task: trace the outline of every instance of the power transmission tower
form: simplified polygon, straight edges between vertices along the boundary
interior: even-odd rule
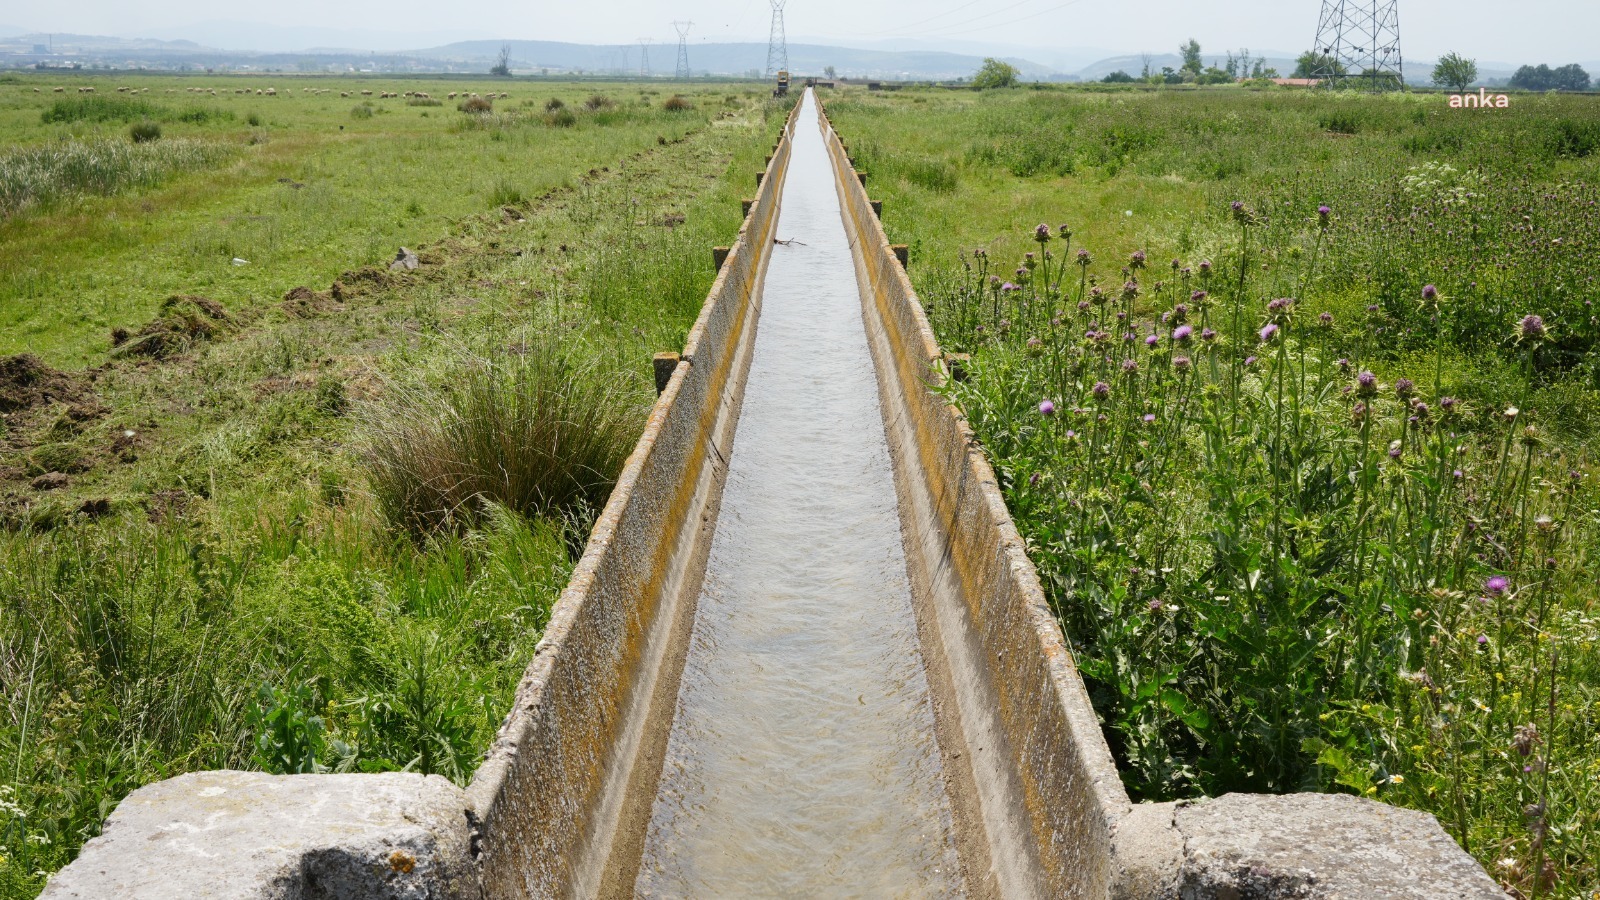
[[[650,72],[648,53],[648,47],[652,42],[652,38],[637,38],[637,41],[641,47],[641,58],[640,77],[650,77]]]
[[[1329,86],[1338,86],[1353,78],[1366,79],[1368,89],[1375,91],[1403,89],[1404,85],[1397,6],[1399,0],[1323,0],[1314,51],[1319,57],[1311,75]]]
[[[690,21],[674,21],[672,24],[679,36],[675,79],[688,79],[690,75],[687,48],[687,34],[694,23]]]
[[[772,10],[772,15],[765,77],[770,79],[779,71],[788,71],[785,29],[783,13],[787,0],[769,0]]]

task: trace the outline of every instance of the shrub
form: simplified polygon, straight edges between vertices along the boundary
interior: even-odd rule
[[[577,121],[577,117],[571,110],[564,107],[560,107],[545,114],[542,118],[544,124],[555,127],[573,127]]]
[[[134,143],[143,143],[152,142],[160,139],[162,135],[162,130],[160,125],[154,122],[146,120],[134,124],[129,128],[130,137]]]
[[[553,112],[565,108],[565,103],[558,98],[552,98],[545,103],[544,107],[547,112]]]
[[[458,110],[464,113],[476,115],[486,114],[492,112],[493,108],[492,102],[487,99],[480,97],[472,97],[458,104]]]
[[[160,117],[161,109],[143,100],[112,96],[90,95],[58,99],[42,113],[42,121],[47,124],[83,121],[89,122],[130,121]]]
[[[252,127],[261,127],[263,119],[256,113],[250,113],[246,118],[247,124]]]
[[[688,100],[682,96],[676,94],[664,100],[662,108],[667,111],[675,112],[691,110],[694,109],[694,105]]]
[[[1014,66],[994,58],[986,58],[979,71],[973,78],[972,83],[975,88],[982,89],[1002,88],[1015,86],[1018,82],[1019,72]]]
[[[584,108],[590,111],[594,111],[613,108],[616,104],[612,99],[600,94],[594,94],[585,101]]]
[[[480,520],[494,504],[524,515],[581,513],[602,506],[643,422],[644,410],[627,395],[615,376],[550,345],[507,360],[468,356],[449,367],[442,377],[422,383],[389,383],[381,398],[361,410],[363,457],[374,496],[388,521],[418,536],[441,529],[453,530]]]
[[[375,110],[371,103],[362,103],[352,108],[350,114],[352,118],[360,120],[373,118]]]

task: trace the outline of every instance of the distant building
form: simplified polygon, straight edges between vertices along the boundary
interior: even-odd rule
[[[1304,87],[1315,87],[1321,84],[1321,79],[1305,78],[1272,78],[1271,81],[1275,84],[1281,86]]]

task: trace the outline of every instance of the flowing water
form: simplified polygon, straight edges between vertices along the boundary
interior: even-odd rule
[[[852,258],[811,93],[798,118],[780,212],[778,239],[764,285],[758,330],[718,519],[635,888],[643,896],[738,897],[804,896],[957,897],[963,888],[903,551],[897,500]]]

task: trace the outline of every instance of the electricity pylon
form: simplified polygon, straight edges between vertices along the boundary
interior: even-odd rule
[[[1341,86],[1353,78],[1365,78],[1371,91],[1403,89],[1404,85],[1397,6],[1399,0],[1323,0],[1314,51],[1319,57],[1311,75],[1330,86]]]
[[[786,71],[788,67],[785,30],[783,13],[787,0],[769,0],[772,10],[772,17],[769,38],[766,71],[765,75],[769,79],[773,78],[778,71]]]
[[[675,78],[686,81],[690,76],[687,48],[687,34],[694,23],[690,21],[674,21],[672,24],[679,36]]]

